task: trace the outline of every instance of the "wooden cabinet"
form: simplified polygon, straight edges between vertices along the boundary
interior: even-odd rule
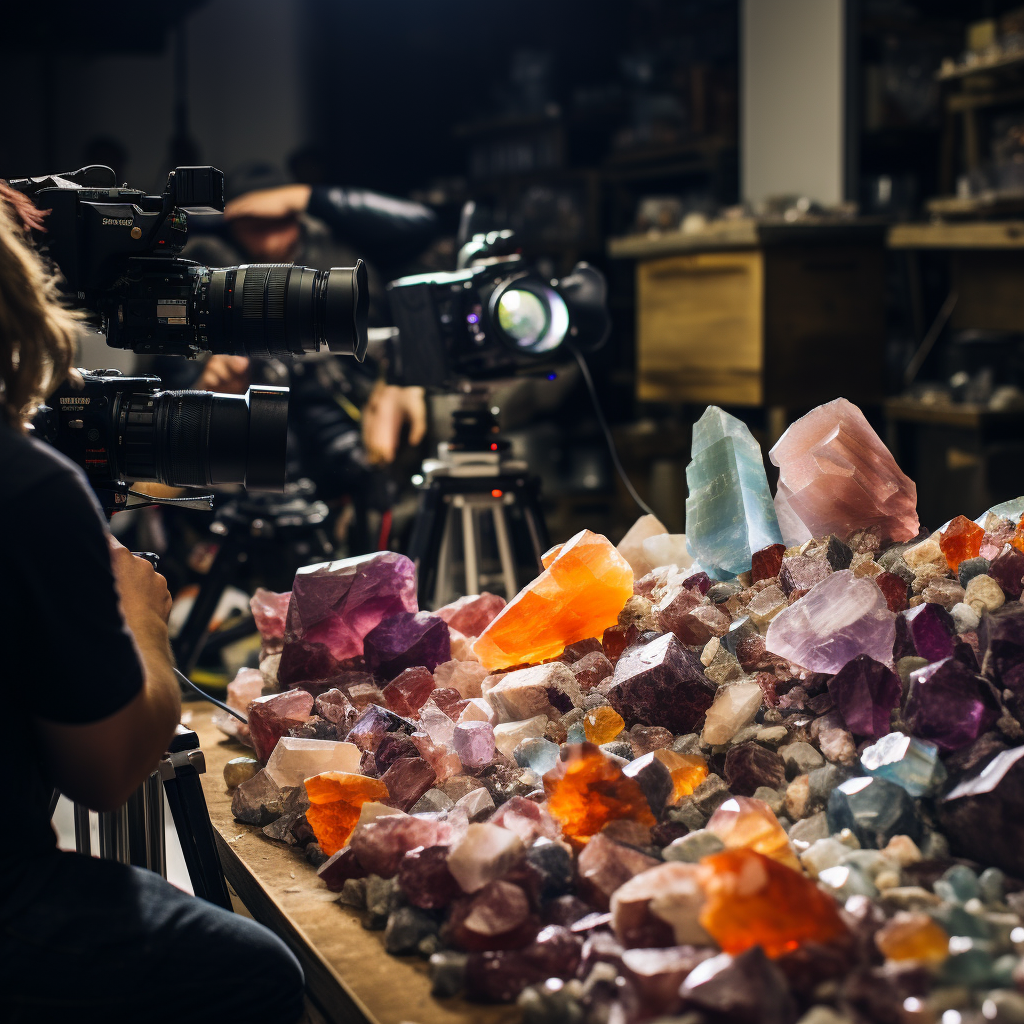
[[[727,244],[698,249],[699,240],[690,239],[692,251],[670,253],[664,238],[644,251],[639,240],[630,246],[625,239],[611,246],[612,255],[637,256],[637,397],[642,401],[806,408],[843,395],[856,403],[881,401],[884,336],[882,233],[826,228],[772,231],[751,224],[745,237],[737,230]]]

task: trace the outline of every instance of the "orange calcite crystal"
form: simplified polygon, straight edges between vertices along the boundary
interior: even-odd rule
[[[357,774],[337,772],[325,772],[305,780],[305,785],[310,804],[306,817],[324,853],[331,856],[346,844],[358,821],[363,803],[371,801],[385,801],[389,795],[387,786],[380,780]]]
[[[945,930],[929,915],[919,912],[899,912],[875,933],[876,948],[888,959],[898,961],[911,960],[939,964],[947,958],[949,938]]]
[[[1013,536],[1010,541],[1011,545],[1024,553],[1024,516],[1022,516],[1016,528]]]
[[[612,741],[624,728],[624,720],[611,706],[605,705],[596,708],[587,713],[583,722],[586,739],[590,742],[599,745]]]
[[[600,638],[605,629],[616,624],[619,613],[632,594],[633,574],[630,566],[605,537],[583,530],[547,557],[545,570],[512,600],[485,629],[474,645],[474,652],[484,666],[491,671],[518,665],[541,662],[558,657],[568,645],[589,638]]]
[[[704,869],[703,884],[708,898],[700,915],[700,923],[726,953],[737,955],[757,945],[772,959],[796,949],[806,942],[828,943],[846,936],[847,931],[834,900],[803,875],[753,850],[736,848],[704,858],[700,865]]]
[[[801,871],[800,863],[789,841],[787,834],[768,805],[759,799],[738,796],[725,801],[714,813],[705,827],[720,838],[728,849],[750,849],[797,871]]]
[[[577,846],[583,845],[613,819],[628,819],[653,828],[656,822],[640,784],[624,775],[616,763],[590,743],[573,748],[569,759],[544,777],[549,812],[561,824],[564,835]]]
[[[939,545],[950,569],[955,573],[961,561],[978,557],[985,533],[984,529],[961,514],[953,519],[941,534],[939,540]]]
[[[670,803],[678,803],[683,797],[691,794],[708,776],[707,762],[701,756],[680,754],[666,748],[660,748],[653,751],[655,758],[662,762],[670,771],[674,788]]]

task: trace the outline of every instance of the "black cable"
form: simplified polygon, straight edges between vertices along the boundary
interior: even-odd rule
[[[619,458],[611,432],[604,417],[594,383],[587,364],[581,352],[573,346],[568,345],[579,365],[591,399],[595,413],[607,444],[614,466],[625,487],[639,508],[646,514],[655,515],[653,511],[640,497],[629,479]]]
[[[178,670],[174,669],[174,673],[180,682],[191,689],[203,699],[213,704],[237,719],[242,722],[247,724],[247,717],[214,697],[201,689],[186,676]]]

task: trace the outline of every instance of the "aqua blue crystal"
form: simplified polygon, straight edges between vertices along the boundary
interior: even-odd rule
[[[998,504],[992,507],[974,521],[979,525],[984,525],[984,521],[987,515],[991,513],[1002,518],[1017,522],[1024,513],[1024,495]]]
[[[918,797],[938,789],[946,778],[946,771],[939,757],[939,751],[935,744],[917,739],[898,732],[891,732],[864,750],[861,756],[861,766],[867,774],[873,777],[886,779],[897,784],[912,796]]]
[[[944,900],[961,904],[966,904],[970,899],[980,898],[981,892],[978,876],[969,868],[964,865],[954,865],[943,874],[933,885],[933,892]]]
[[[567,730],[567,737],[566,742],[570,744],[576,744],[586,742],[585,730],[582,721],[569,726]]]
[[[1002,902],[1005,894],[1005,875],[999,868],[989,867],[984,870],[979,878],[979,885],[981,893],[981,899],[987,904],[997,904]]]
[[[516,747],[513,755],[516,762],[519,766],[533,770],[537,775],[543,775],[555,767],[559,760],[560,754],[560,749],[558,745],[544,737],[532,737],[522,740]]]
[[[753,553],[773,544],[782,543],[782,537],[764,469],[760,447],[744,423],[715,406],[709,406],[693,428],[690,464],[687,468],[686,532],[688,549],[709,575],[720,580],[729,579],[751,568]]]
[[[995,960],[989,949],[985,948],[986,944],[976,944],[972,942],[954,942],[950,946],[950,955],[941,968],[941,979],[947,985],[964,986],[968,988],[979,988],[991,984],[995,969]]]
[[[892,837],[898,834],[907,835],[914,839],[919,838],[921,829],[914,802],[904,789],[887,779],[868,777],[852,778],[841,784],[830,795],[826,808],[829,831],[834,834],[848,827],[857,837],[862,847],[883,849]]]

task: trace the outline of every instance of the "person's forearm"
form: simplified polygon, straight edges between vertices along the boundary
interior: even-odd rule
[[[144,674],[145,701],[151,726],[148,736],[140,737],[140,756],[144,762],[155,762],[165,750],[177,724],[180,720],[181,708],[180,686],[173,672],[174,662],[169,642],[166,623],[155,613],[141,617],[137,616],[127,623],[135,640]]]

